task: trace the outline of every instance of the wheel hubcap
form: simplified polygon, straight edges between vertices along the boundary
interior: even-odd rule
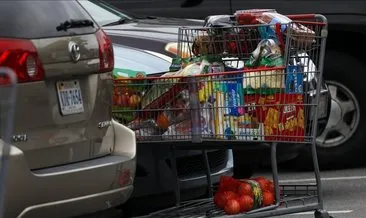
[[[316,140],[317,146],[326,148],[339,146],[344,143],[351,138],[358,126],[360,117],[360,108],[357,100],[354,94],[348,88],[341,84],[337,82],[333,81],[326,81],[331,97],[331,108],[328,122],[324,130],[320,136],[318,136]]]

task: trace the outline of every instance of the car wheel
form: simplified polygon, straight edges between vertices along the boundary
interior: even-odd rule
[[[366,138],[364,131],[366,123],[365,116],[361,116],[361,110],[364,110],[366,105],[365,98],[363,95],[363,88],[365,81],[359,79],[359,75],[366,71],[366,65],[360,61],[346,54],[334,51],[328,51],[325,58],[324,79],[328,86],[331,98],[331,107],[328,121],[323,130],[316,138],[316,142],[319,164],[322,169],[336,168],[343,167],[347,167],[359,164],[363,161],[363,152],[365,149],[364,143]],[[311,156],[310,145],[295,159],[297,168],[309,169],[313,167]]]

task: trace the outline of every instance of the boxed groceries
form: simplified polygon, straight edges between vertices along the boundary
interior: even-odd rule
[[[244,95],[244,113],[243,115],[239,117],[238,124],[238,139],[242,140],[255,141],[260,141],[264,140],[264,128],[263,123],[260,116],[262,111],[261,104],[261,95],[257,94],[252,94],[248,95]]]
[[[314,32],[271,9],[237,11],[233,16],[228,15],[210,16],[205,21],[204,28],[193,31],[178,45],[188,50],[179,51],[189,55],[173,58],[169,71],[158,78],[148,78],[144,80],[130,80],[136,86],[115,86],[114,104],[119,106],[119,109],[128,109],[121,118],[135,131],[138,138],[152,136],[159,137],[163,140],[189,140],[198,135],[203,139],[258,141],[274,140],[287,141],[303,141],[305,134],[304,94],[308,88],[305,84],[307,77],[313,77],[316,71],[314,63],[306,52],[297,50],[285,52],[285,41],[289,33],[294,34],[298,33],[303,37],[308,37],[306,43],[312,43]],[[146,77],[145,73],[123,70],[127,77]],[[229,28],[238,24],[244,25],[251,24],[260,24],[244,28]],[[303,40],[294,36],[296,42]],[[124,75],[115,76],[116,81]],[[290,57],[285,58],[285,53]]]
[[[277,94],[265,96],[264,104],[270,106],[264,106],[261,117],[263,118],[265,140],[295,141],[303,141],[305,135],[304,104],[304,100],[303,95],[299,94],[291,94],[275,93]]]

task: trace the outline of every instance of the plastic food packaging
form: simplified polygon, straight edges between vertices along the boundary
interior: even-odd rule
[[[283,65],[283,59],[281,49],[278,44],[277,42],[272,39],[267,39],[260,41],[255,50],[253,51],[249,60],[245,62],[245,66],[247,67],[266,66],[278,66]]]
[[[296,60],[293,60],[293,62],[291,65],[287,66],[286,73],[286,85],[285,92],[289,94],[299,94],[303,93],[304,73],[302,69],[302,66],[298,63],[296,63]]]
[[[134,130],[135,134],[137,139],[147,139],[152,140],[155,138],[161,138],[159,129],[156,123],[153,119],[144,120],[138,119],[136,119],[127,124],[127,127],[133,130]]]
[[[239,10],[234,13],[234,15],[238,24],[241,25],[259,24],[259,21],[257,20],[257,16],[262,14],[263,13],[268,12],[272,12],[276,13],[276,10],[274,9],[250,9],[248,10]]]
[[[293,21],[289,18],[281,14],[274,12],[265,12],[257,15],[257,19],[260,23],[273,25],[279,23],[281,24],[281,32],[285,34],[287,34],[288,30],[286,29],[289,27],[291,28],[291,32],[292,38],[295,41],[299,43],[311,43],[314,41],[315,37],[315,32],[307,27],[299,23],[291,22]]]
[[[267,39],[261,41],[253,52],[249,60],[245,62],[245,67],[252,69],[257,69],[258,71],[249,72],[244,74],[243,82],[244,94],[251,94],[258,93],[265,94],[269,94],[276,90],[284,88],[284,70],[280,69],[273,69],[272,67],[284,67],[284,60],[282,56],[281,49],[275,41],[271,39]]]
[[[163,133],[162,137],[164,138],[162,139],[190,139],[192,136],[192,130],[193,124],[191,119],[187,119],[178,123],[175,123],[168,127],[167,131]],[[208,103],[206,103],[201,105],[200,114],[200,123],[201,131],[196,134],[201,134],[202,137],[207,138],[213,138],[215,129],[214,128],[213,109],[212,105]]]
[[[222,43],[222,38],[219,37],[213,33],[212,32],[209,36],[207,32],[205,33],[199,34],[199,35],[195,37],[192,47],[192,53],[197,56],[214,55],[218,55],[223,54],[224,50],[223,41]]]
[[[236,139],[236,136],[238,128],[238,117],[236,116],[232,116],[225,114],[224,117],[224,134],[225,138],[231,140]]]
[[[205,18],[204,27],[219,27],[232,26],[234,23],[235,19],[233,16],[229,15],[212,15],[214,16],[209,16]]]
[[[245,97],[244,114],[238,118],[238,139],[245,140],[250,140],[254,141],[258,140],[262,140],[264,139],[263,134],[264,136],[263,127],[263,123],[259,122],[258,112],[256,112],[260,110],[259,106],[257,102],[257,95],[245,95]]]
[[[225,107],[225,114],[233,116],[238,116],[242,114],[243,114],[243,107],[242,109],[243,103],[243,91],[242,80],[237,81],[233,80],[235,81],[225,81],[224,85],[225,101],[224,103]]]
[[[264,126],[265,140],[272,140],[295,141],[303,141],[305,132],[304,109],[304,100],[302,94],[292,94],[276,93],[278,94],[266,96],[265,104],[270,106],[266,107],[262,112]]]

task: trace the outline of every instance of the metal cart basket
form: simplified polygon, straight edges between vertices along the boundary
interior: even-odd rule
[[[159,77],[132,78],[116,80],[114,89],[119,107],[114,112],[114,117],[135,131],[139,145],[152,146],[170,146],[173,152],[171,165],[177,179],[176,196],[178,206],[151,214],[150,217],[226,217],[225,211],[216,208],[211,197],[215,191],[210,178],[210,170],[205,149],[219,148],[225,149],[267,145],[271,147],[271,160],[276,204],[255,209],[248,212],[232,215],[234,217],[266,217],[315,210],[316,217],[329,217],[323,206],[322,190],[316,153],[315,140],[317,133],[317,122],[323,67],[327,30],[327,20],[323,15],[288,15],[293,21],[287,24],[235,25],[226,27],[180,28],[178,42],[178,57],[173,60],[171,72]],[[276,155],[276,143],[298,143],[311,145],[316,183],[299,185],[279,185]],[[180,202],[179,181],[177,177],[174,151],[178,149],[200,149],[206,164],[209,198],[186,202]],[[248,146],[245,142],[252,142]]]

